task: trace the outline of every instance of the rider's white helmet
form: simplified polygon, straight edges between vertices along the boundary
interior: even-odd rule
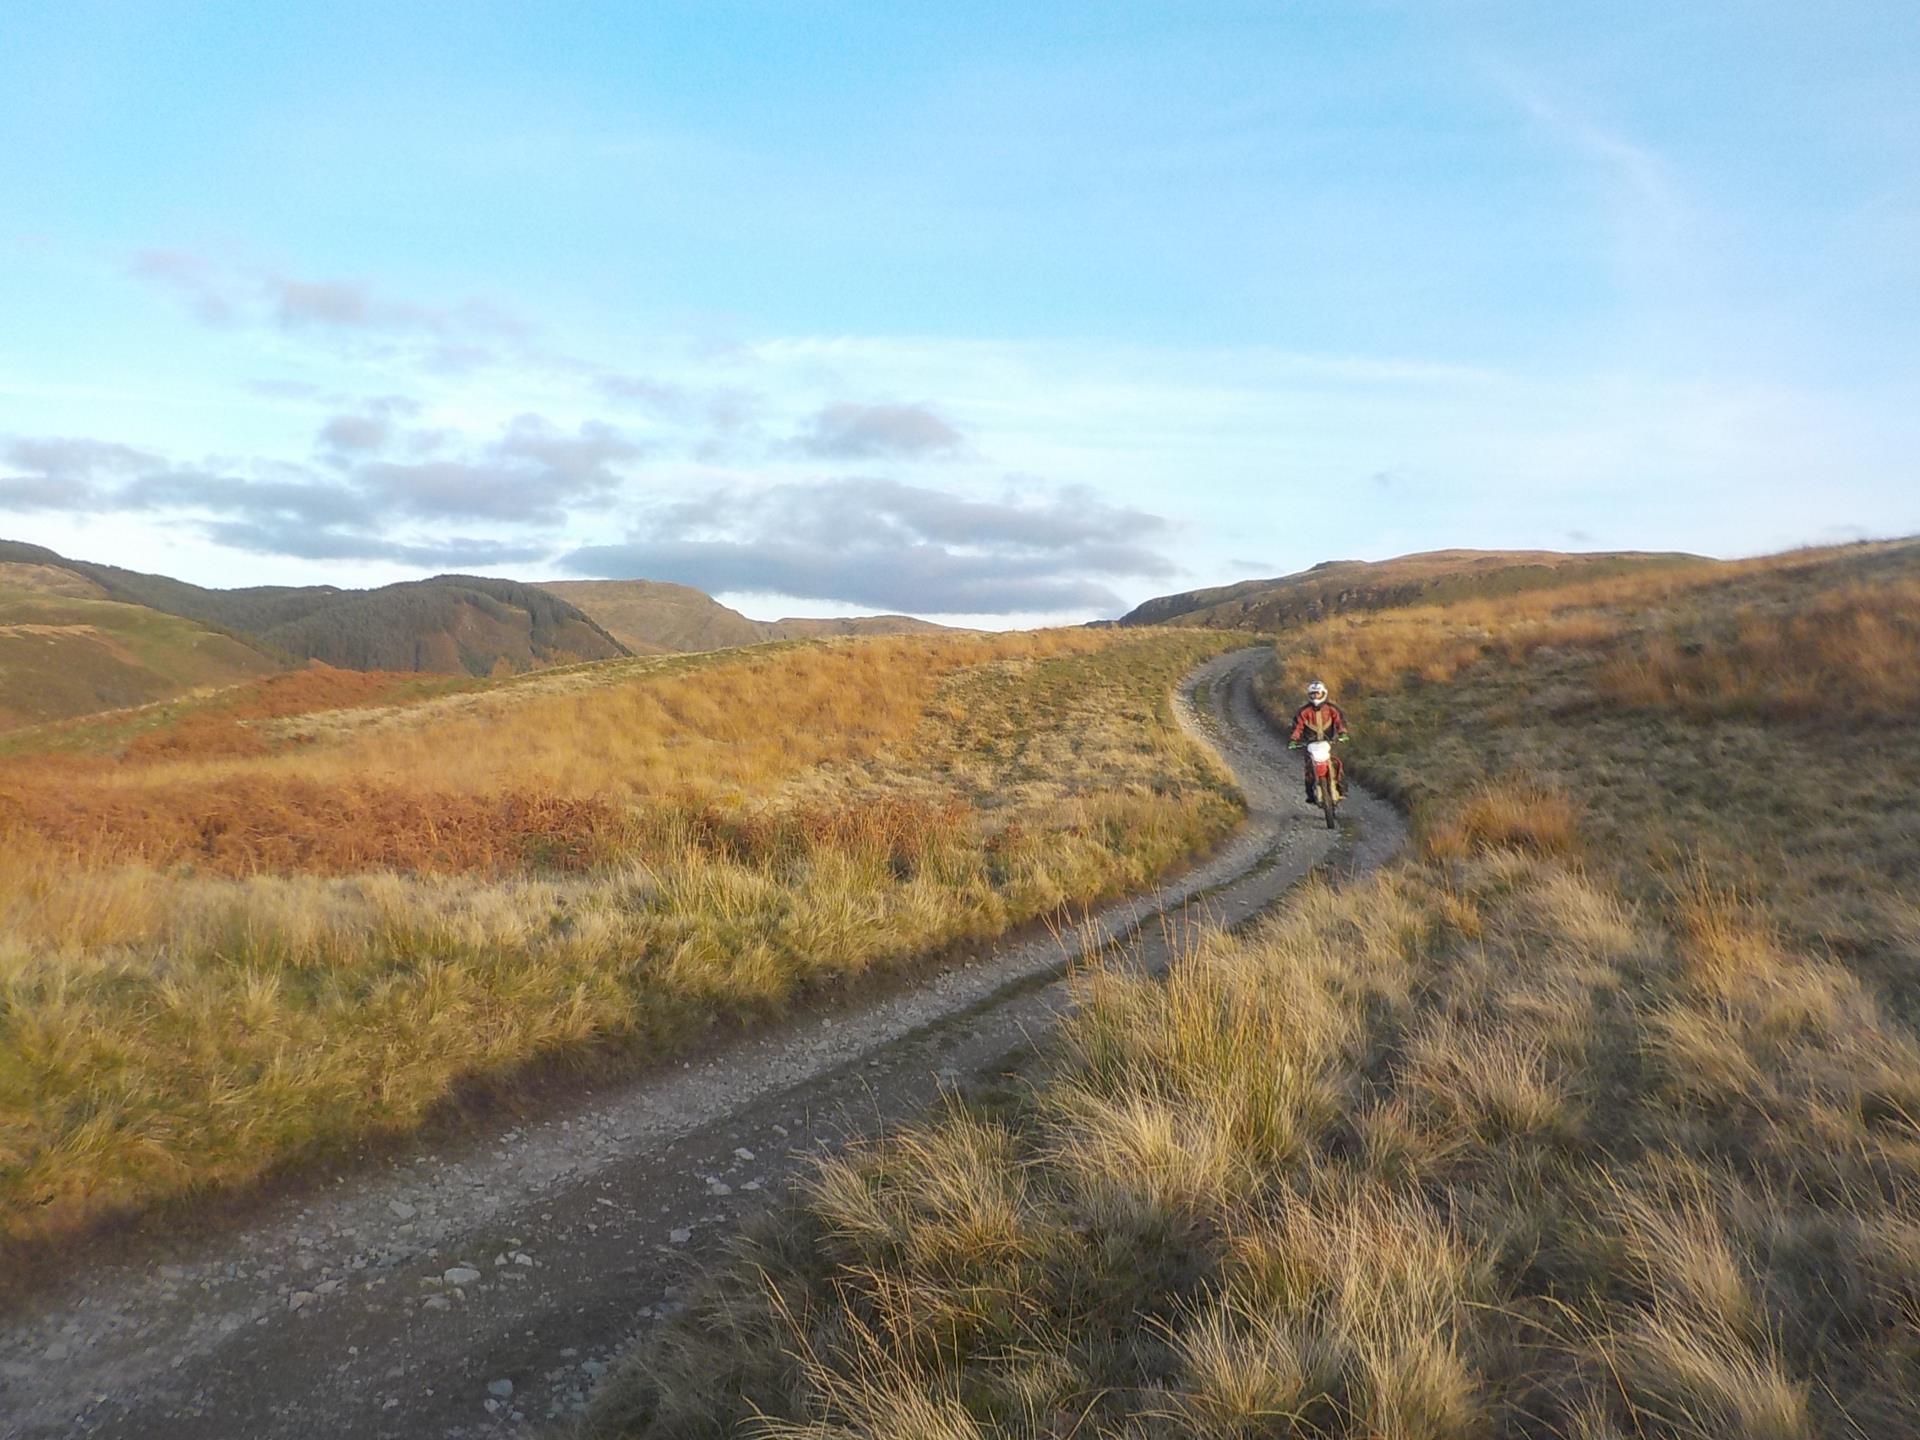
[[[1325,699],[1328,694],[1328,690],[1325,684],[1316,680],[1308,685],[1306,691],[1308,699],[1316,701]]]

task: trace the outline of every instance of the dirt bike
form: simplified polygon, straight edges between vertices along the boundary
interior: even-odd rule
[[[1336,829],[1336,808],[1344,797],[1340,764],[1334,759],[1332,742],[1317,740],[1306,743],[1306,750],[1313,767],[1317,795],[1329,829]]]

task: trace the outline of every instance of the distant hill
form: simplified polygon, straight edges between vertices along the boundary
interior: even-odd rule
[[[692,587],[658,580],[544,582],[538,587],[578,607],[636,653],[707,651],[778,640],[840,635],[912,633],[947,628],[911,617],[892,615],[843,618],[786,618],[775,621],[753,620]]]
[[[505,580],[465,576],[445,576],[360,592],[335,592],[325,604],[263,632],[262,638],[295,654],[342,668],[486,674],[621,657],[628,650],[578,609],[529,586]]]
[[[0,567],[0,728],[15,727],[169,699],[200,687],[226,685],[274,673],[283,667],[275,658],[233,636],[142,606],[17,586],[20,576],[12,565]]]
[[[1702,557],[1672,552],[1590,552],[1444,550],[1420,553],[1377,562],[1329,561],[1295,574],[1173,594],[1146,601],[1115,622],[1123,626],[1173,624],[1270,632],[1347,610],[1371,610],[1425,602],[1447,602],[1479,596],[1490,597],[1669,565],[1703,563]]]
[[[619,641],[638,654],[712,650],[759,643],[768,638],[757,622],[723,605],[696,588],[665,582],[637,580],[543,582],[539,588],[588,614]]]
[[[38,546],[0,540],[0,567],[31,570],[42,585],[71,583],[44,572],[60,572],[96,587],[102,597],[184,618],[290,660],[317,659],[339,668],[404,670],[481,675],[623,656],[628,650],[576,607],[540,589],[506,580],[454,575],[360,591],[327,586],[208,589],[163,576],[70,559]]]
[[[770,622],[757,622],[769,626],[775,639],[797,639],[827,636],[884,635],[950,630],[954,628],[908,616],[885,614],[859,617],[827,617],[823,618],[789,617]]]

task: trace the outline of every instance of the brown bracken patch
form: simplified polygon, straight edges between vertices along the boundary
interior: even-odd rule
[[[347,874],[375,870],[426,873],[499,874],[530,867],[582,870],[611,851],[624,825],[619,812],[603,802],[526,792],[477,795],[443,794],[372,782],[342,786],[292,779],[231,778],[205,783],[127,787],[80,783],[56,787],[30,785],[0,774],[0,836],[25,831],[77,858],[99,863],[139,862],[162,868],[185,865],[200,871],[235,877],[264,873]]]

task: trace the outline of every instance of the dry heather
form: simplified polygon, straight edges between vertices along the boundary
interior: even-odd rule
[[[1788,557],[1696,586],[1675,575],[1526,601],[1516,615],[1399,612],[1282,638],[1284,694],[1310,669],[1333,672],[1369,773],[1409,798],[1423,839],[1416,853],[1347,890],[1311,886],[1246,938],[1212,940],[1161,984],[1095,971],[1046,1064],[1021,1086],[825,1165],[801,1202],[750,1231],[663,1341],[616,1377],[588,1427],[595,1435],[952,1439],[1490,1436],[1763,1440],[1920,1434],[1920,908],[1920,726],[1914,718],[1914,546]],[[1826,675],[1839,706],[1811,725],[1799,693],[1770,679]],[[1409,656],[1440,660],[1448,633],[1483,631],[1437,686]],[[1646,656],[1677,668],[1650,692]],[[1515,632],[1562,626],[1535,645]],[[1431,644],[1397,648],[1419,626]]]
[[[1231,637],[1047,632],[1022,636],[895,638],[770,647],[726,657],[590,665],[487,686],[297,676],[152,716],[65,728],[0,767],[0,1238],[46,1237],[106,1211],[237,1182],[370,1133],[404,1131],[464,1084],[504,1082],[536,1060],[621,1065],[667,1053],[714,1023],[774,1013],[801,993],[1136,886],[1221,834],[1238,812],[1224,775],[1172,725],[1168,697],[1178,676]]]

